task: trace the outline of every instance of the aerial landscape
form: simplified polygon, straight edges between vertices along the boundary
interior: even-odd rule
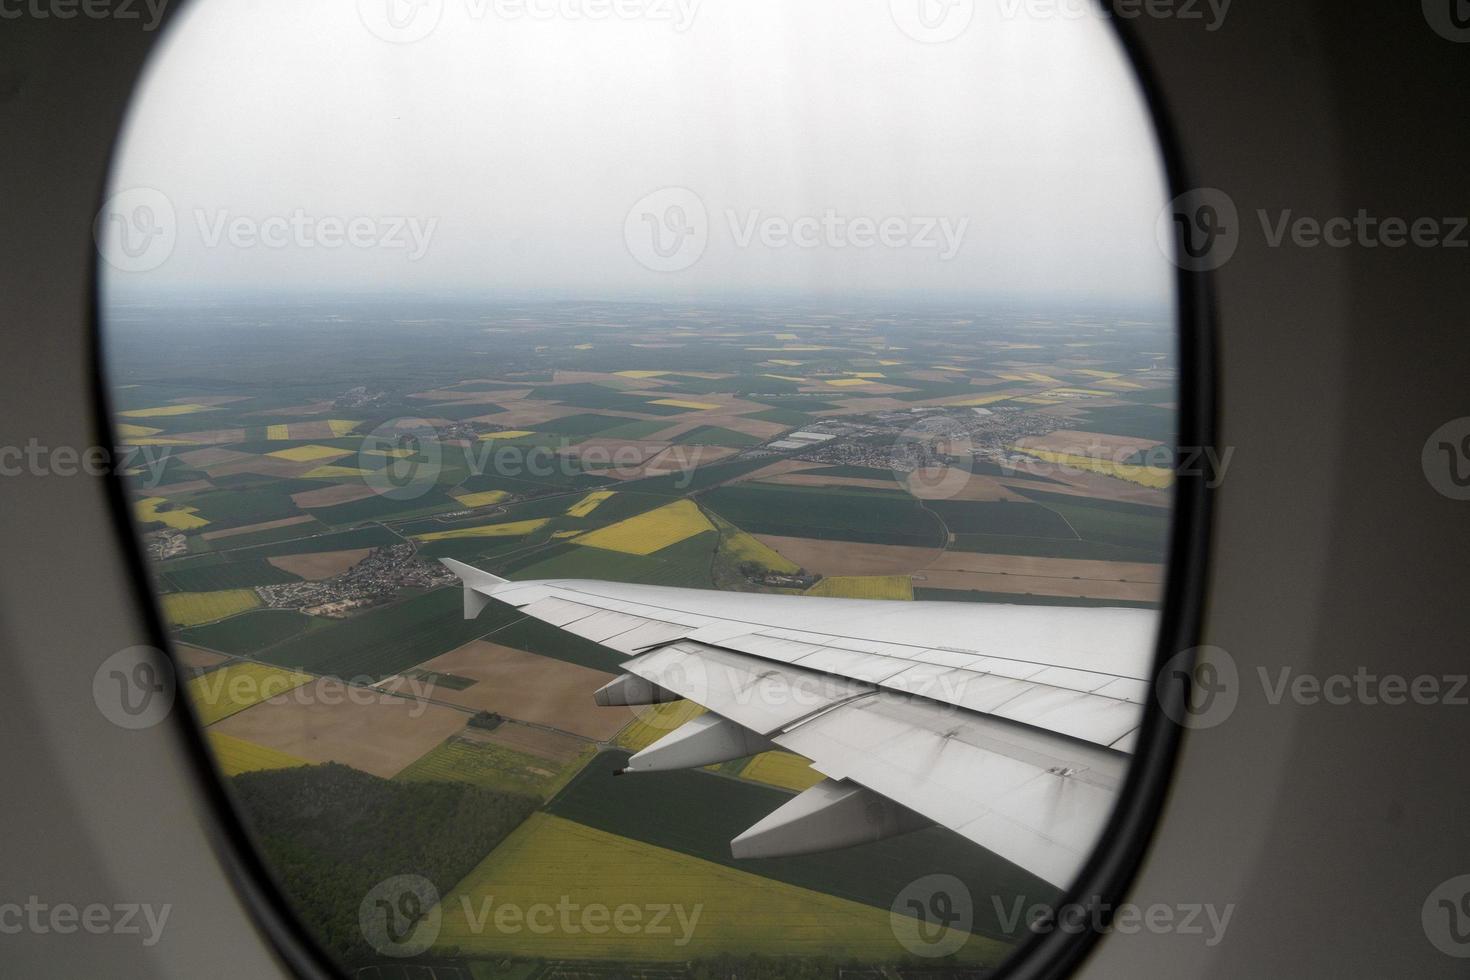
[[[1006,909],[1056,899],[1055,887],[938,826],[845,850],[785,859],[733,860],[730,838],[821,776],[784,750],[657,778],[612,778],[629,757],[702,710],[685,700],[645,708],[599,707],[591,695],[618,674],[620,655],[496,603],[465,620],[458,578],[437,560],[451,557],[507,579],[592,579],[716,590],[885,600],[1159,608],[1166,571],[1175,440],[1177,364],[1169,312],[994,302],[947,306],[495,301],[362,297],[339,301],[111,303],[104,335],[115,440],[125,450],[137,529],[195,714],[221,771],[286,893],[323,947],[357,977],[891,977],[987,976],[1028,933]],[[965,942],[940,958],[918,953],[892,924],[903,889],[926,874],[954,875],[974,900]],[[407,874],[432,883],[432,936],[423,949],[387,951],[361,926],[360,907],[378,883]],[[636,909],[644,926],[504,924],[495,909]]]

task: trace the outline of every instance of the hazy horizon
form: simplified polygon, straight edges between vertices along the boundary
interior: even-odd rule
[[[515,16],[513,5],[430,0],[434,29],[412,43],[390,43],[375,3],[318,6],[197,0],[179,13],[139,88],[117,155],[110,193],[125,192],[109,221],[138,225],[138,204],[169,225],[168,245],[142,261],[102,262],[104,298],[127,302],[142,296],[331,293],[472,296],[510,301],[749,302],[768,300],[987,302],[994,295],[1165,309],[1172,303],[1172,268],[1155,243],[1154,222],[1167,197],[1154,134],[1130,67],[1106,23],[1095,18],[1044,17],[980,6],[956,38],[925,44],[900,13],[907,0],[804,4],[628,1],[635,19]]]

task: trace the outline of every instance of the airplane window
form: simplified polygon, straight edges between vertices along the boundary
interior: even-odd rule
[[[360,978],[983,976],[1038,940],[1105,835],[1146,729],[1177,496],[1180,340],[1163,159],[1143,96],[1111,23],[1082,5],[658,0],[363,0],[355,5],[198,0],[175,17],[137,93],[96,226],[110,417],[127,456],[130,502],[189,711],[233,805],[292,913],[344,973]]]

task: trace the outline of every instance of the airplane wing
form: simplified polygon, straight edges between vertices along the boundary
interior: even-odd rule
[[[1061,888],[1071,881],[1095,843],[1115,801],[1143,715],[1157,618],[1151,610],[866,600],[738,593],[580,580],[511,582],[451,559],[440,559],[464,582],[464,614],[473,619],[491,599],[626,656],[623,674],[595,694],[599,705],[641,705],[688,698],[709,710],[630,758],[626,773],[711,765],[780,747],[803,756],[826,779],[786,803],[731,842],[734,857],[771,857],[844,847],[939,823]]]

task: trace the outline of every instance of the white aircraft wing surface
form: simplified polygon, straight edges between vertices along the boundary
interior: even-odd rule
[[[1069,883],[1093,847],[1116,799],[1142,718],[1158,617],[1149,610],[867,600],[737,593],[579,580],[510,582],[456,561],[443,559],[465,584],[465,616],[473,619],[491,599],[626,656],[623,674],[595,695],[603,705],[641,705],[688,698],[709,710],[630,758],[626,773],[711,765],[779,747],[800,754],[825,778],[731,841],[735,857],[770,857],[844,847],[939,823],[1061,888]]]

